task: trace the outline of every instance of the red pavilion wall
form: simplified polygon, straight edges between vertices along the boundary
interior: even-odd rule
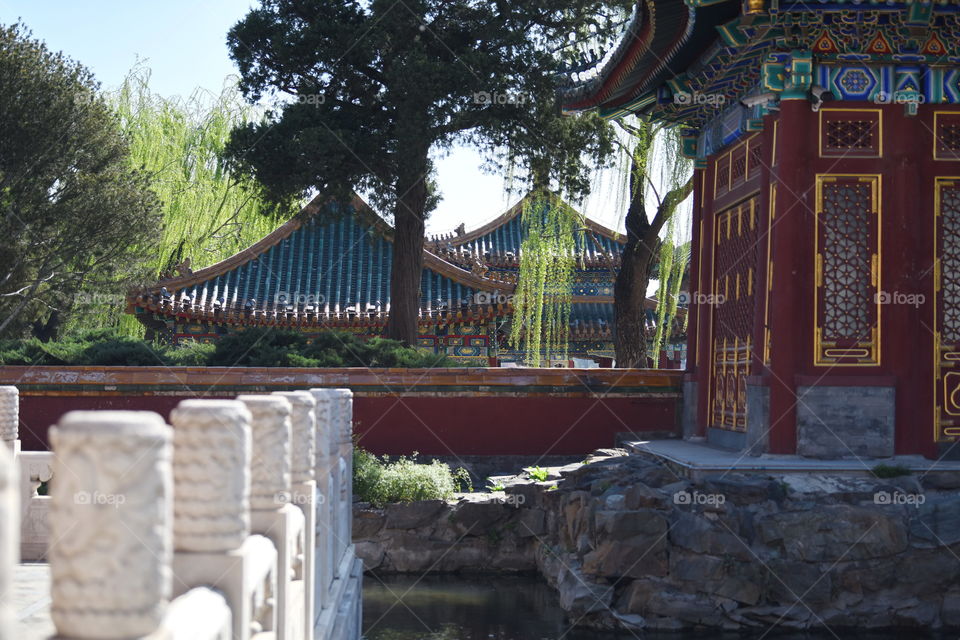
[[[152,410],[166,416],[182,399],[200,397],[230,397],[240,394],[323,386],[351,388],[355,394],[354,413],[355,429],[363,446],[377,454],[480,455],[515,455],[584,454],[598,448],[613,446],[617,433],[632,432],[661,436],[677,433],[681,371],[592,369],[327,369],[111,367],[0,367],[0,384],[16,384],[21,390],[21,439],[26,450],[47,449],[47,430],[66,411],[78,409]]]
[[[750,197],[757,197],[762,244],[756,273],[758,286],[753,319],[756,335],[771,331],[771,345],[767,359],[762,348],[754,351],[747,383],[770,388],[769,452],[794,453],[797,447],[797,388],[811,386],[871,386],[895,388],[895,453],[937,456],[935,429],[936,412],[946,400],[935,395],[935,302],[937,298],[935,258],[936,178],[960,176],[960,152],[934,154],[935,131],[943,132],[943,119],[956,118],[960,126],[960,107],[921,105],[917,116],[908,116],[903,105],[848,102],[828,102],[816,113],[807,100],[782,100],[779,111],[765,117],[763,131],[754,134],[761,144],[760,175],[721,195],[715,189],[717,170],[725,170],[724,157],[741,140],[709,158],[706,168],[698,170],[693,240],[695,279],[701,293],[713,292],[717,246],[712,223],[714,215]],[[922,297],[921,304],[878,304],[879,332],[875,364],[844,359],[826,365],[816,362],[814,294],[818,287],[815,230],[818,174],[864,178],[879,175],[878,292]],[[714,314],[705,306],[692,311],[689,350],[695,354],[687,377],[697,382],[696,428],[704,435],[711,420],[711,377],[715,363],[711,351]],[[822,149],[824,118],[879,118],[881,139],[878,150],[830,155]],[[940,448],[956,439],[941,437]],[[935,129],[934,112],[940,121]]]

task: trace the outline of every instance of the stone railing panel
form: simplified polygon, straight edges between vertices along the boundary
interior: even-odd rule
[[[50,506],[50,495],[38,495],[38,489],[43,482],[52,482],[54,457],[51,452],[21,451],[17,456],[20,469],[20,510],[21,524],[20,545],[21,559],[25,561],[38,561],[46,559],[50,536],[48,519]]]
[[[0,441],[10,449],[15,450],[18,444],[19,426],[19,392],[17,386],[0,386]]]

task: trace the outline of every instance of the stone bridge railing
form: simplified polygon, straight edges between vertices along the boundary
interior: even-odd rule
[[[12,577],[18,558],[49,561],[51,572],[51,616],[59,635],[93,640],[140,637],[201,640],[306,639],[356,640],[360,635],[361,565],[351,545],[352,501],[352,392],[341,389],[317,389],[211,400],[183,400],[171,414],[172,429],[159,414],[143,411],[71,411],[50,431],[53,452],[21,452],[17,438],[17,389],[0,386],[0,534],[0,640],[16,638],[9,606]],[[47,481],[50,495],[38,495],[37,488]]]

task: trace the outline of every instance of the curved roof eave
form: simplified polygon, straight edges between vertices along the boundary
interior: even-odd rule
[[[431,238],[429,242],[441,242],[454,247],[466,244],[484,236],[509,222],[522,213],[524,202],[531,197],[531,193],[527,193],[516,203],[499,216],[477,228],[459,235]],[[581,213],[586,226],[595,232],[609,239],[622,244],[626,242],[625,235],[592,220]]]
[[[572,112],[601,109],[605,118],[624,114],[617,107],[636,101],[639,97],[650,93],[671,78],[681,74],[719,37],[715,27],[740,13],[738,3],[726,0],[700,7],[692,7],[682,0],[638,0],[645,10],[636,12],[637,19],[644,20],[642,27],[624,30],[624,42],[617,46],[623,50],[620,60],[610,60],[598,77],[568,91],[563,107],[565,111]]]
[[[250,246],[214,264],[189,274],[163,280],[132,292],[132,297],[140,293],[158,291],[162,287],[175,291],[202,283],[222,275],[256,258],[284,240],[300,228],[306,220],[317,214],[328,199],[322,195],[317,195],[292,218]],[[424,267],[449,278],[460,284],[489,292],[502,291],[513,291],[515,285],[478,276],[451,263],[425,249],[424,254]],[[393,242],[393,228],[385,221],[358,195],[354,194],[350,204],[355,214],[371,226],[388,241]]]

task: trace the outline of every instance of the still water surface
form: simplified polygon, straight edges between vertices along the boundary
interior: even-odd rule
[[[557,602],[556,592],[535,577],[398,576],[368,576],[364,576],[364,639],[369,640],[634,640],[757,640],[881,640],[939,640],[951,637],[910,631],[895,633],[862,632],[858,633],[838,631],[834,634],[807,634],[788,631],[750,634],[697,632],[632,634],[572,629]]]

